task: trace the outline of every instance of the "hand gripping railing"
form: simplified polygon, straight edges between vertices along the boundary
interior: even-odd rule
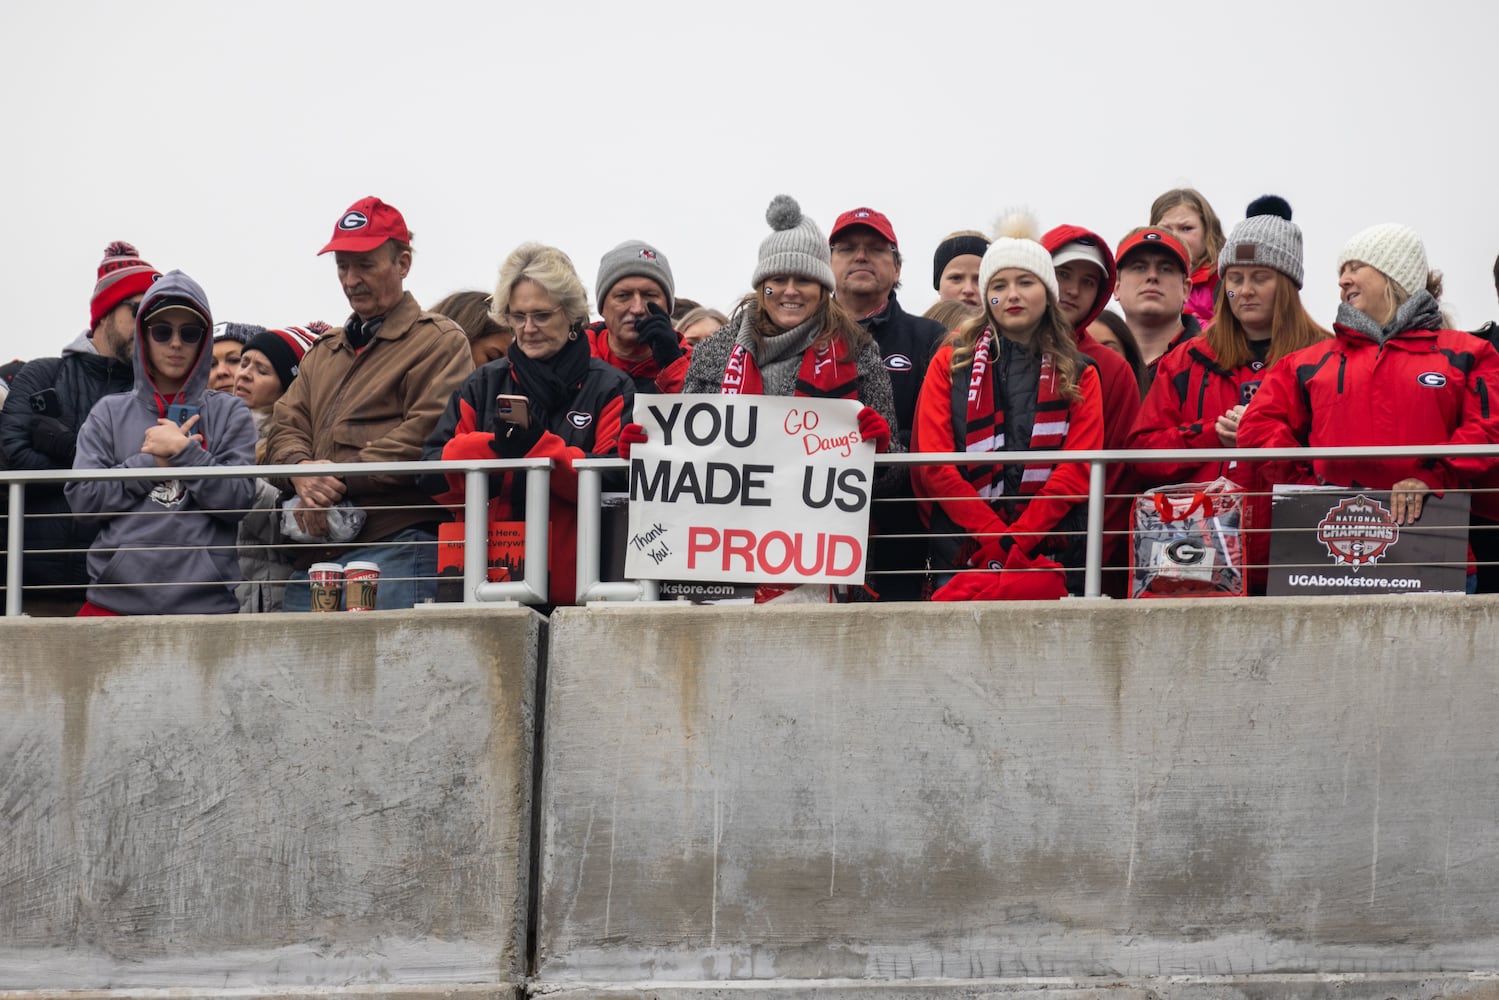
[[[548,547],[551,458],[463,461],[361,463],[335,463],[310,465],[54,470],[36,471],[0,470],[0,483],[8,483],[7,562],[5,615],[13,617],[22,613],[23,524],[25,484],[96,480],[160,480],[166,477],[188,480],[253,477],[273,479],[324,476],[415,475],[458,472],[465,474],[465,512],[463,604],[510,601],[531,605],[548,601]],[[526,471],[525,568],[523,580],[495,583],[487,581],[489,474],[502,471]]]
[[[1210,462],[1310,461],[1328,459],[1353,459],[1499,457],[1499,443],[1478,445],[1376,446],[1349,447],[1238,449],[1231,448],[1189,449],[897,454],[876,456],[875,463],[880,466],[968,465],[997,464],[1049,465],[1064,463],[1086,463],[1090,466],[1084,597],[1102,597],[1104,514],[1107,466],[1114,463],[1176,463],[1198,465]],[[574,463],[578,473],[578,603],[597,601],[656,601],[657,588],[653,581],[600,582],[598,550],[601,530],[601,473],[627,467],[622,459],[595,459]]]

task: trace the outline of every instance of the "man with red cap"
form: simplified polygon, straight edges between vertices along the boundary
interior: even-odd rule
[[[129,242],[110,243],[98,268],[90,305],[90,326],[57,357],[31,361],[16,374],[0,415],[0,450],[4,467],[22,470],[72,469],[78,432],[96,402],[105,395],[128,391],[133,385],[132,355],[135,337],[135,312],[145,293],[160,275]],[[82,604],[87,579],[86,554],[98,531],[98,523],[64,516],[71,512],[60,485],[33,484],[26,491],[26,511],[25,532],[24,550],[37,550],[23,558],[23,585],[71,585],[79,589],[39,591],[27,598],[23,609],[31,614],[73,615]]]
[[[829,239],[836,301],[874,338],[880,349],[893,390],[899,447],[891,450],[909,450],[917,399],[930,361],[947,332],[940,323],[904,312],[894,294],[900,283],[902,261],[895,232],[888,217],[872,208],[860,207],[843,212],[833,224]],[[908,475],[902,474],[896,486],[879,490],[871,515],[871,545],[872,587],[886,600],[919,600],[927,545]]]
[[[1167,230],[1156,227],[1139,227],[1126,235],[1117,249],[1118,286],[1116,295],[1127,323],[1139,346],[1146,365],[1145,385],[1153,378],[1158,361],[1182,342],[1202,332],[1197,319],[1182,312],[1191,289],[1189,256],[1185,246]]]
[[[318,254],[334,253],[341,288],[353,311],[343,327],[325,334],[304,353],[298,376],[275,405],[263,461],[272,465],[415,461],[450,397],[474,367],[465,333],[449,318],[423,310],[403,285],[412,263],[412,237],[400,212],[375,197],[358,200],[336,221],[331,239]],[[296,478],[289,484],[302,503],[297,520],[305,535],[329,540],[329,547],[301,549],[285,598],[286,611],[309,609],[306,568],[312,563],[347,556],[380,564],[379,609],[409,607],[436,594],[436,524],[447,517],[409,477],[377,476],[354,477],[314,476]],[[367,515],[362,529],[352,538],[332,538],[325,510],[347,503]]]

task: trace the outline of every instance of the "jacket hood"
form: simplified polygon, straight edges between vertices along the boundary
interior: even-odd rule
[[[62,356],[73,354],[97,355],[98,352],[92,340],[92,332],[86,329],[60,351]]]
[[[146,368],[146,347],[145,320],[164,299],[179,299],[202,315],[208,331],[199,343],[197,356],[182,388],[174,397],[186,401],[201,401],[207,386],[213,362],[211,337],[213,321],[206,294],[197,282],[179,270],[173,270],[160,277],[146,293],[137,314],[133,363],[135,376],[133,393],[154,409],[156,388]]]
[[[1097,234],[1082,227],[1064,224],[1056,227],[1042,236],[1040,241],[1043,247],[1053,255],[1068,243],[1084,241],[1099,251],[1106,266],[1106,280],[1100,284],[1099,292],[1091,309],[1084,320],[1077,327],[1075,332],[1084,331],[1103,311],[1114,293],[1117,283],[1117,266],[1110,245]]]

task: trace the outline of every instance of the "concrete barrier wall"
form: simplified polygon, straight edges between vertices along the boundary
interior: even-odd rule
[[[665,998],[723,979],[904,995],[990,995],[950,979],[1034,984],[1054,991],[1094,976],[1124,993],[1176,976],[1173,996],[1499,996],[1499,794],[1499,603],[1439,597],[1024,605],[753,609],[697,608],[561,610],[552,616],[544,756],[538,979],[564,992],[623,982]]]
[[[512,996],[525,971],[534,680],[542,620],[529,611],[453,610],[401,614],[168,618],[80,622],[7,620],[0,631],[0,990],[37,991],[173,988],[190,993],[242,988],[282,995],[375,987],[382,996],[446,995],[469,988],[485,996]]]

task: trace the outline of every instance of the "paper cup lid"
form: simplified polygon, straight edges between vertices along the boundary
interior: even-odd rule
[[[332,562],[322,562],[312,564],[309,568],[309,574],[315,572],[344,572],[344,566],[340,564]]]
[[[378,573],[380,569],[378,563],[367,561],[352,561],[345,564],[344,569],[346,573],[357,571],[372,571]]]

